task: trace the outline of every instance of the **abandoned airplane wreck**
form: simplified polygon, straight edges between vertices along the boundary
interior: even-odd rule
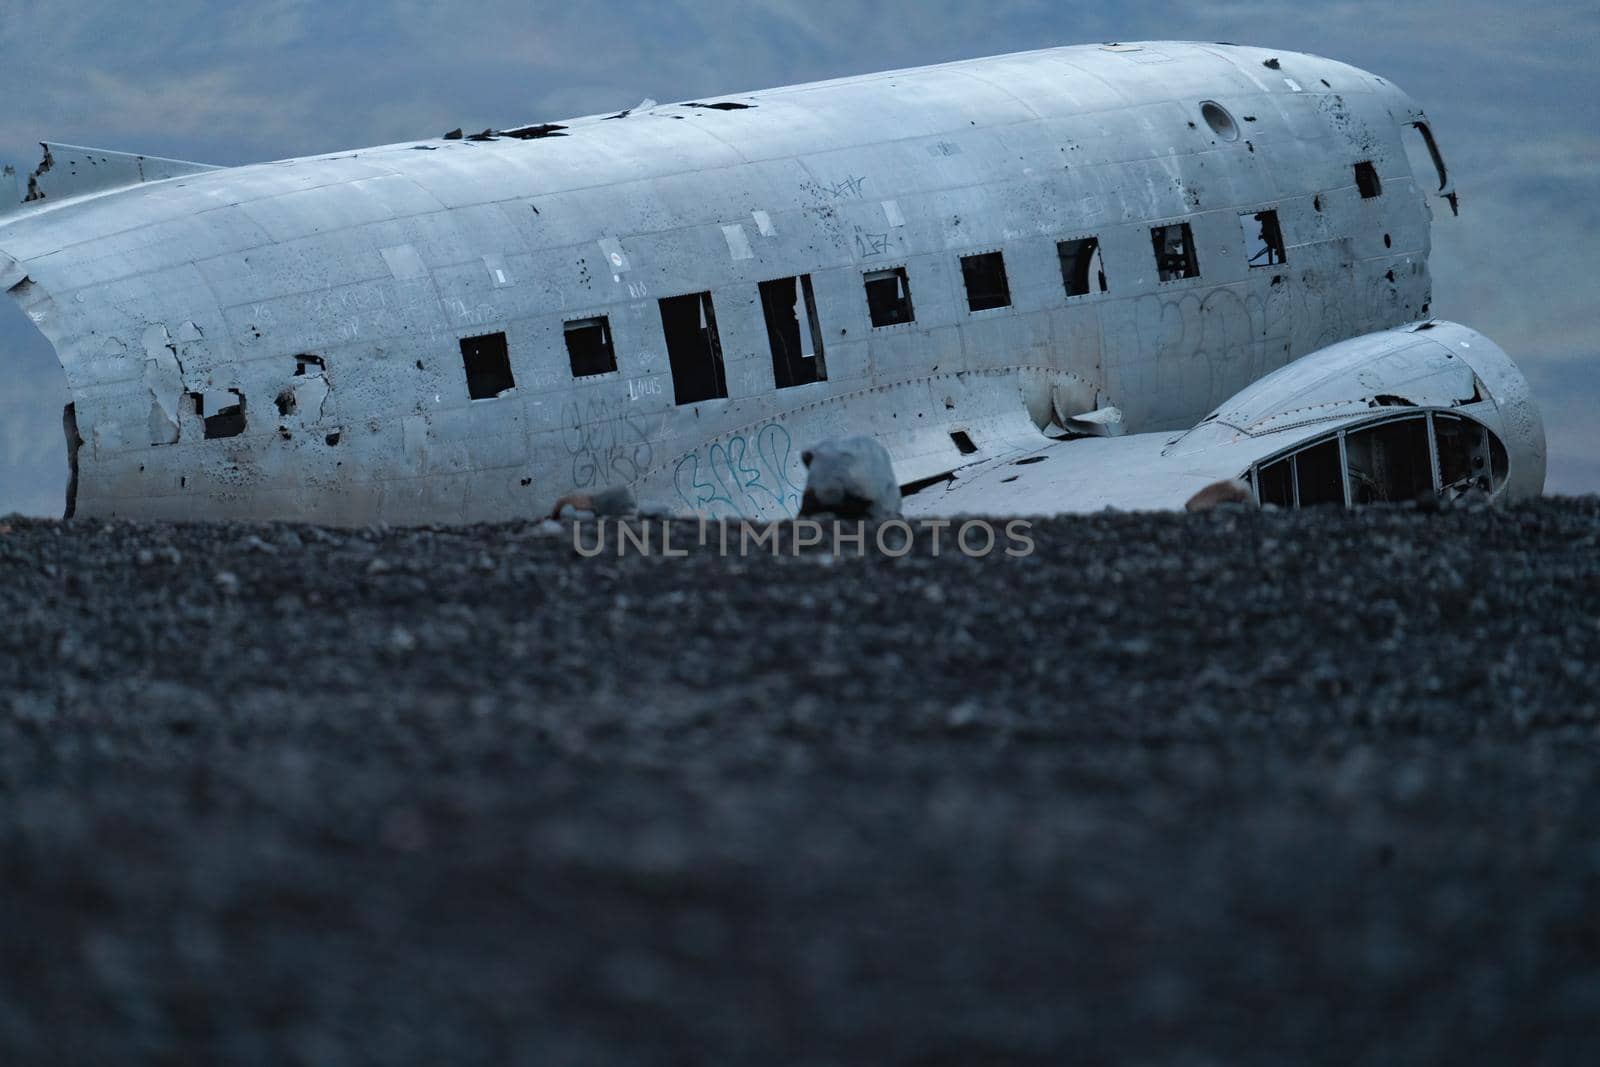
[[[822,441],[867,433],[887,450],[910,513],[1035,513],[1181,506],[1204,486],[1236,478],[1263,504],[1352,504],[1479,492],[1506,499],[1538,495],[1544,483],[1544,430],[1525,378],[1502,349],[1468,328],[1430,318],[1430,194],[1456,211],[1453,183],[1423,110],[1384,78],[1315,56],[1228,45],[1150,43],[1069,47],[514,128],[229,169],[53,144],[0,210],[0,284],[55,347],[68,379],[69,515],[303,520],[338,524],[464,522],[541,515],[565,496],[627,486],[643,504],[677,512],[772,518],[795,514],[806,484],[801,452]]]

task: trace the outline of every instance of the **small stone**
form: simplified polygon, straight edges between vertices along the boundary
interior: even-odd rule
[[[1211,511],[1222,505],[1242,505],[1250,507],[1256,507],[1255,496],[1248,484],[1236,479],[1227,479],[1212,483],[1193,495],[1185,505],[1186,512],[1197,513]]]

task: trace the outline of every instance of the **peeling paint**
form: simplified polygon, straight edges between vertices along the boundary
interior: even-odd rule
[[[181,433],[179,414],[181,400],[186,389],[176,347],[164,325],[151,325],[144,331],[143,342],[145,361],[143,383],[150,396],[149,437],[151,445],[167,445],[177,443]]]

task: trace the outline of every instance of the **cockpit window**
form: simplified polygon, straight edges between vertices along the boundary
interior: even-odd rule
[[[1357,505],[1384,502],[1406,502],[1431,497],[1435,490],[1427,420],[1423,417],[1398,420],[1347,433],[1345,444],[1351,503]]]
[[[1448,171],[1428,123],[1418,122],[1406,125],[1404,138],[1408,158],[1413,175],[1420,185],[1426,181],[1425,177],[1430,167],[1436,173],[1438,181],[1437,192],[1444,193],[1448,184]]]
[[[1293,458],[1285,458],[1260,469],[1256,481],[1259,502],[1264,505],[1270,504],[1282,507],[1294,507],[1296,503],[1294,481]]]
[[[1352,506],[1376,503],[1403,503],[1435,498],[1451,500],[1471,491],[1492,494],[1505,485],[1509,458],[1503,444],[1487,428],[1468,418],[1444,412],[1418,412],[1334,433],[1253,468],[1250,479],[1260,503],[1288,508],[1347,502]]]
[[[1295,476],[1299,507],[1307,507],[1328,504],[1344,505],[1345,501],[1344,483],[1341,474],[1339,442],[1333,439],[1300,451],[1295,458]]]
[[[1475,488],[1487,493],[1492,485],[1488,442],[1489,432],[1477,423],[1453,415],[1435,414],[1434,423],[1442,497],[1451,498]]]

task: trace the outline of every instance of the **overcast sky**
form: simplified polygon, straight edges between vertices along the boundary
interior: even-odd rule
[[[1319,53],[1379,73],[1407,89],[1428,111],[1462,197],[1462,217],[1435,211],[1435,313],[1479,328],[1511,352],[1533,381],[1550,432],[1550,492],[1600,492],[1600,350],[1593,243],[1600,239],[1600,6],[1548,0],[1402,0],[1318,3],[1025,0],[647,0],[551,4],[527,0],[273,0],[229,5],[208,0],[0,0],[0,157],[25,172],[37,164],[39,139],[233,165],[438,135],[452,128],[502,127],[628,107],[647,97],[669,101],[1062,44],[1141,39],[1222,40]],[[66,469],[59,416],[66,389],[52,351],[7,299],[0,301],[0,513],[59,514]]]

